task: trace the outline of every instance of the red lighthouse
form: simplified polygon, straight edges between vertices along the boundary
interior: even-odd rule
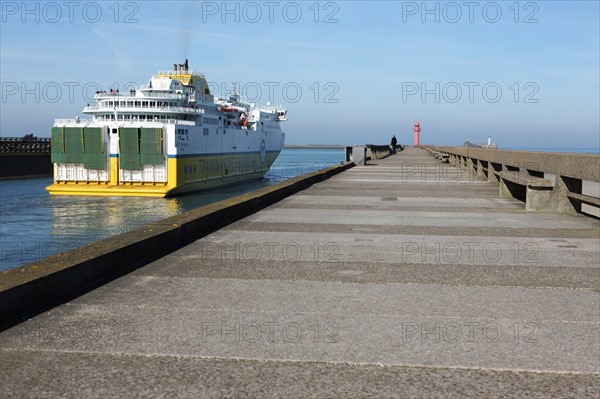
[[[420,125],[418,121],[417,120],[414,126],[414,146],[418,146],[419,144],[420,136],[420,132],[421,130]]]

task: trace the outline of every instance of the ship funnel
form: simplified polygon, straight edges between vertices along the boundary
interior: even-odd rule
[[[187,73],[188,69],[188,59],[185,59],[184,68],[185,66],[185,70]]]
[[[173,69],[176,73],[177,69],[177,64],[173,64]]]

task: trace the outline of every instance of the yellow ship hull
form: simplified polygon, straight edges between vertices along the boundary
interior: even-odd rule
[[[69,180],[61,180],[55,171],[55,183],[45,188],[52,195],[93,196],[128,196],[151,197],[166,197],[230,186],[258,180],[266,173],[280,152],[271,151],[266,154],[265,163],[261,162],[260,153],[217,155],[208,156],[202,155],[182,158],[168,157],[167,162],[167,182],[128,182],[119,180],[119,157],[110,157],[109,181]]]

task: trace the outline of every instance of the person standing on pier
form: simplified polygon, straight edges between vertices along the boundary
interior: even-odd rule
[[[396,138],[394,134],[391,140],[392,153],[395,154],[396,154],[397,139]]]

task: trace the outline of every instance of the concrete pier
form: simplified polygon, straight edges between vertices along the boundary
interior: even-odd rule
[[[483,177],[431,157],[425,150],[409,148],[396,155],[345,171],[190,244],[131,273],[0,333],[0,397],[419,397],[600,397],[600,222],[579,214],[526,211],[523,202],[498,195],[498,186]]]

